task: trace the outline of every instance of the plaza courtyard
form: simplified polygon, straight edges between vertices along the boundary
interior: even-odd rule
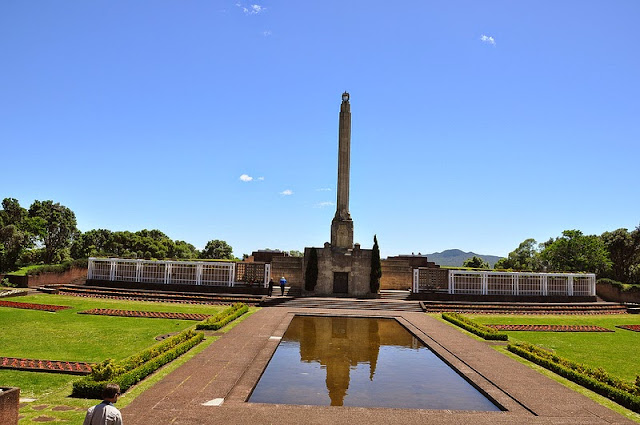
[[[287,307],[286,303],[279,307],[252,309],[250,314],[217,332],[208,331],[205,342],[129,390],[118,403],[127,424],[278,423],[411,423],[472,424],[519,423],[574,424],[629,423],[640,420],[638,415],[525,361],[505,353],[504,343],[484,341],[441,320],[437,314],[399,311]],[[443,410],[296,405],[246,402],[295,315],[370,317],[393,318],[480,391],[494,401],[501,411],[487,412]],[[32,303],[67,304],[73,309],[54,313],[6,308],[0,310],[8,331],[3,334],[3,354],[98,362],[106,357],[124,358],[141,348],[156,343],[154,336],[189,328],[193,323],[183,320],[89,316],[76,314],[79,310],[99,304],[146,311],[205,312],[211,313],[220,310],[222,306],[211,306],[95,299],[52,295],[38,295],[18,298]],[[20,385],[25,399],[21,406],[21,424],[55,421],[78,423],[94,400],[69,397],[72,383],[78,376],[30,372],[0,370],[4,385]],[[474,319],[487,323],[603,323],[637,324],[636,315],[619,315],[512,316],[476,315]],[[628,362],[629,352],[637,352],[637,332],[616,329],[618,348],[610,347],[609,357],[615,357],[615,350],[620,352],[617,361],[627,361],[631,369],[618,374],[628,380],[633,378],[633,362]],[[551,342],[539,341],[563,354],[568,352],[562,340],[575,347],[576,334],[540,332],[533,338],[552,338]],[[88,351],[79,341],[87,340],[95,329],[113,339],[117,331],[127,344],[94,343]],[[605,345],[611,345],[612,333],[590,334],[589,338],[609,338]],[[41,329],[26,337],[25,325]],[[510,338],[529,338],[521,333],[510,332]],[[615,408],[617,412],[597,403],[593,399]],[[412,388],[416,384],[407,379],[406,388]],[[584,344],[596,346],[593,340]]]

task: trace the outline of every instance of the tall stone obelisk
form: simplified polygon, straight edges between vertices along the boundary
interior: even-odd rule
[[[332,248],[345,249],[353,249],[353,222],[350,215],[349,208],[349,194],[350,160],[351,124],[351,117],[349,99],[349,94],[345,91],[342,95],[342,100],[339,119],[339,140],[338,163],[337,200],[337,209],[331,225],[331,242]]]

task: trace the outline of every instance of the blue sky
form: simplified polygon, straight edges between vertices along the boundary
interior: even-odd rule
[[[383,256],[458,248],[483,254],[505,255],[529,236],[542,242],[570,228],[589,234],[640,224],[640,78],[640,1],[418,1],[414,2],[340,1],[61,1],[39,2],[8,0],[0,3],[0,197],[15,197],[27,208],[34,199],[58,201],[75,211],[80,229],[138,230],[155,228],[201,248],[211,239],[227,240],[237,256],[262,248],[297,249],[321,245],[330,238],[330,223],[335,211],[339,98],[344,89],[351,93],[352,132],[350,211],[355,223],[355,240],[368,248],[377,233]]]

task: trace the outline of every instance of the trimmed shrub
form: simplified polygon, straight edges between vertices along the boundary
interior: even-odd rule
[[[201,330],[218,330],[237,318],[248,312],[248,305],[241,303],[237,303],[226,309],[214,316],[208,318],[196,325],[196,329]]]
[[[318,275],[318,260],[317,253],[315,248],[310,248],[309,256],[305,272],[305,290],[309,291],[313,291],[317,283]]]
[[[118,363],[108,359],[93,367],[91,374],[73,383],[72,397],[101,398],[102,389],[110,382],[118,383],[123,392],[158,369],[186,352],[204,339],[204,334],[191,330],[187,330],[154,346],[124,360]]]
[[[601,368],[594,369],[561,357],[534,345],[525,343],[507,345],[508,350],[549,370],[614,401],[619,404],[636,412],[640,413],[640,394],[638,386],[626,382],[619,378],[610,375]]]
[[[628,284],[618,281],[611,279],[605,278],[601,278],[597,280],[597,283],[608,284],[619,289],[624,292],[630,290],[634,288],[640,288],[640,284]]]
[[[504,341],[508,340],[508,335],[486,326],[475,322],[468,318],[456,313],[442,313],[442,318],[464,329],[481,337],[486,340],[500,340]]]

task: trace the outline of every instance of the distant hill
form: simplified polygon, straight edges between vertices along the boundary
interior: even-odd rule
[[[504,257],[489,255],[483,255],[472,252],[467,252],[457,249],[450,249],[442,252],[438,252],[430,254],[426,254],[428,260],[436,263],[441,266],[462,266],[465,260],[474,256],[480,257],[492,267],[499,259]]]

